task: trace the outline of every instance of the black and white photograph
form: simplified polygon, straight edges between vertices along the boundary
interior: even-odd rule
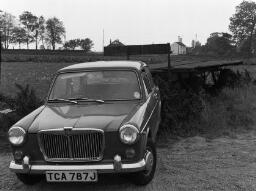
[[[256,191],[256,0],[250,0],[12,0],[0,0],[0,191],[64,191],[69,190],[120,191]]]

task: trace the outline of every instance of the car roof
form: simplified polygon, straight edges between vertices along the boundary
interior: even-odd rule
[[[110,68],[133,68],[139,70],[143,69],[142,68],[147,66],[146,64],[140,61],[97,61],[95,62],[88,62],[71,65],[67,67],[63,68],[59,70],[58,71],[58,72],[69,71],[80,70],[87,69]]]

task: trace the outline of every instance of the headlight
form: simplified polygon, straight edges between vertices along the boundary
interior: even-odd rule
[[[16,146],[18,146],[22,144],[24,142],[26,133],[24,129],[20,127],[11,127],[9,131],[8,130],[8,135],[10,143]]]
[[[120,138],[123,143],[128,144],[133,144],[136,140],[139,132],[137,128],[133,125],[129,124],[125,124],[127,125],[122,126],[119,131],[120,135]]]

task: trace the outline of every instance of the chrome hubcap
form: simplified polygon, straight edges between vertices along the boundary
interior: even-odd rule
[[[147,149],[146,160],[146,167],[145,174],[148,175],[152,170],[154,162],[154,158],[152,152],[148,150]]]

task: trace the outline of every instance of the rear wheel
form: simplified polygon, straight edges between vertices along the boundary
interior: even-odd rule
[[[38,175],[36,175],[22,174],[16,173],[18,179],[24,183],[24,184],[29,185],[33,185],[41,181],[42,180],[42,176]]]
[[[147,159],[149,160],[149,164],[146,169],[146,170],[138,172],[137,172],[133,174],[132,175],[133,182],[137,185],[147,185],[153,178],[155,173],[156,165],[156,160],[157,160],[155,144],[154,145],[153,141],[149,140],[147,144],[146,151],[146,152],[150,152],[153,154]]]

